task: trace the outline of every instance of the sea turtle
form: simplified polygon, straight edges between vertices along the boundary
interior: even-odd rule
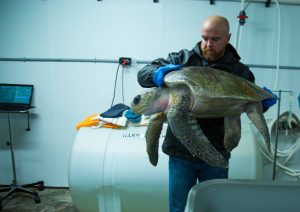
[[[263,115],[261,101],[265,99],[273,97],[273,95],[253,83],[242,78],[227,72],[207,67],[185,67],[178,71],[169,72],[165,77],[165,86],[151,88],[134,98],[131,104],[131,110],[136,114],[153,115],[148,125],[146,133],[147,152],[150,161],[152,165],[156,166],[158,161],[158,149],[159,139],[163,124],[167,120],[172,131],[178,140],[190,151],[192,155],[198,157],[209,164],[213,166],[224,168],[228,167],[228,162],[211,144],[206,137],[197,123],[196,118],[205,118],[224,117],[224,127],[225,129],[224,142],[225,147],[229,152],[237,146],[241,136],[241,125],[240,116],[244,111],[262,135],[268,147],[270,147],[270,137],[267,125]]]

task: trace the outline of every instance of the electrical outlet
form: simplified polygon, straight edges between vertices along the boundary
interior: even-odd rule
[[[130,66],[132,62],[132,59],[128,57],[120,57],[119,60],[119,64],[123,66]]]

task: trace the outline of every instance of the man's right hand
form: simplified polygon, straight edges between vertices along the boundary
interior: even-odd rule
[[[169,65],[159,67],[154,73],[153,77],[153,81],[154,83],[157,87],[161,87],[164,83],[164,78],[166,74],[172,71],[178,70],[182,68],[182,65],[168,64]]]

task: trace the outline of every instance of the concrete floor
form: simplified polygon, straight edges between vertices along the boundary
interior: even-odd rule
[[[79,210],[73,205],[69,189],[67,188],[49,188],[45,187],[42,191],[37,191],[39,195],[41,202],[39,203],[35,203],[33,196],[28,194],[19,192],[15,193],[7,199],[2,202],[2,208],[1,212],[79,212]],[[5,192],[1,192],[0,197],[3,197],[5,194]]]

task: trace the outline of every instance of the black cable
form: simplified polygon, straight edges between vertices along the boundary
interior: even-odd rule
[[[124,66],[122,66],[122,102],[124,105]]]
[[[113,104],[115,98],[116,86],[118,77],[118,73],[120,65],[120,63],[117,68],[115,79],[114,88],[113,96],[111,106],[112,108]]]
[[[112,107],[114,102],[116,91],[116,89],[118,77],[119,68],[121,64],[119,64],[117,68],[115,79],[114,88],[113,96],[111,106]],[[122,102],[124,105],[124,67],[122,64],[122,76],[121,80],[122,98]]]

